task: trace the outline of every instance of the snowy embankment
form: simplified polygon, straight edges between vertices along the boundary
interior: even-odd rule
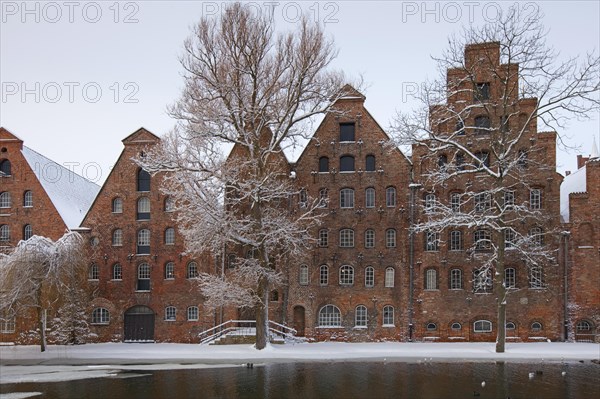
[[[259,351],[248,345],[219,345],[205,346],[190,344],[132,344],[118,343],[90,344],[78,346],[49,346],[46,352],[41,353],[38,346],[22,346],[0,347],[0,383],[33,381],[38,382],[114,376],[121,370],[144,370],[230,366],[244,364],[248,362],[257,363],[308,361],[397,361],[416,362],[429,361],[456,362],[505,360],[510,361],[588,361],[600,359],[600,345],[589,343],[507,343],[506,353],[495,353],[495,343],[352,343],[320,342],[322,343],[273,345]]]

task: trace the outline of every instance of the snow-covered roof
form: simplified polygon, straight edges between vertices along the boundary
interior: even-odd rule
[[[66,225],[70,229],[79,227],[84,217],[99,191],[100,186],[78,175],[72,171],[23,145],[22,153]]]
[[[569,222],[570,215],[569,208],[569,194],[574,193],[585,192],[587,191],[586,182],[586,166],[585,166],[565,177],[560,187],[560,210],[561,216],[564,222]]]

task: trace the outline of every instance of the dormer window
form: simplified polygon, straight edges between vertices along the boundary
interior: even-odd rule
[[[340,142],[354,142],[355,140],[355,124],[356,123],[353,122],[349,123],[340,123]]]

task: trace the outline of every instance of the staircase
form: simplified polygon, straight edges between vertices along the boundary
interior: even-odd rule
[[[214,327],[204,331],[199,334],[200,344],[220,345],[243,344],[248,344],[255,343],[256,327],[256,320],[229,320]],[[304,338],[296,336],[297,331],[294,329],[270,320],[268,321],[269,330],[269,341],[273,344],[294,343],[305,342]]]

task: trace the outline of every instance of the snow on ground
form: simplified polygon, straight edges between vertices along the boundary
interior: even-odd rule
[[[408,362],[439,361],[446,362],[507,360],[512,361],[587,361],[600,359],[600,345],[591,343],[508,343],[504,354],[495,354],[495,343],[350,343],[323,342],[314,343],[271,345],[261,352],[248,345],[147,344],[106,343],[75,346],[49,346],[46,352],[39,352],[39,346],[22,346],[0,347],[0,383],[33,381],[39,382],[101,377],[118,377],[121,370],[144,370],[239,366],[248,362],[257,363],[308,361],[404,361]]]

